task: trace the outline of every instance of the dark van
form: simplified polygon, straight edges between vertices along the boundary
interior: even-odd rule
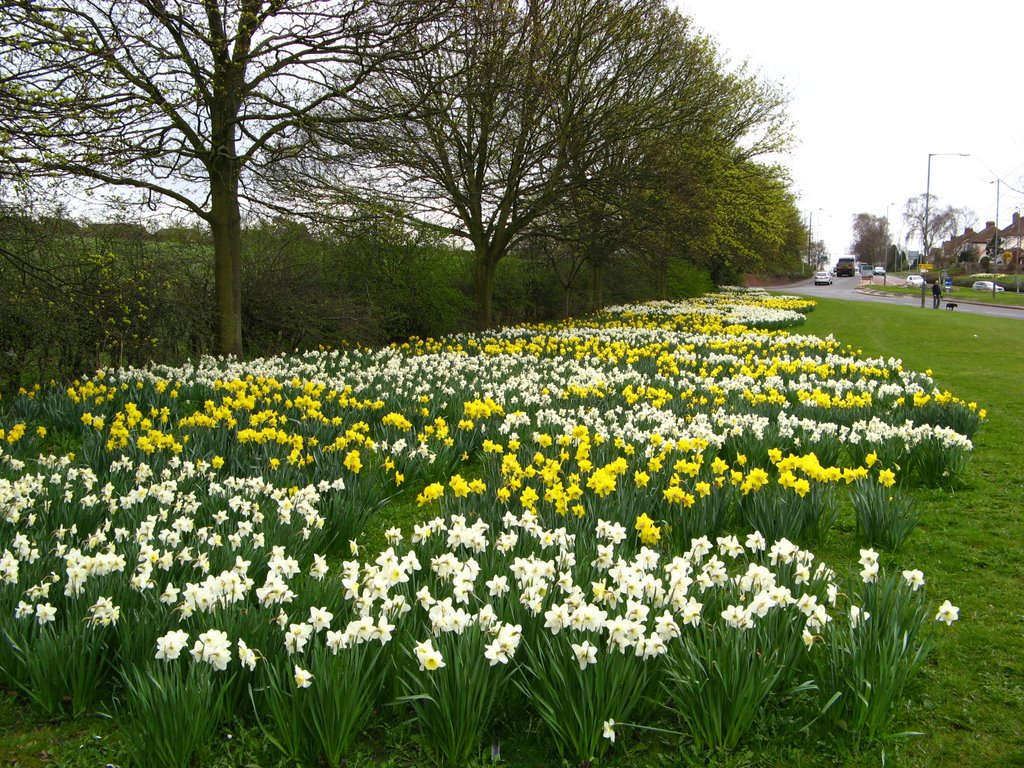
[[[852,257],[843,257],[838,259],[835,271],[836,276],[854,276],[856,273],[856,268],[855,259]]]

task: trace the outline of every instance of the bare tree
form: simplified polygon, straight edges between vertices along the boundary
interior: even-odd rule
[[[420,29],[424,47],[441,38],[449,41],[429,56],[379,73],[375,80],[376,103],[405,106],[357,137],[344,137],[343,142],[359,144],[366,163],[367,187],[384,183],[401,204],[471,245],[475,262],[475,289],[480,325],[490,323],[492,293],[498,263],[555,209],[584,194],[600,197],[636,166],[622,162],[639,142],[680,116],[664,108],[685,85],[682,78],[690,73],[678,67],[680,32],[687,23],[658,0],[527,0],[519,4],[498,0],[457,0],[444,20]]]
[[[712,40],[694,35],[688,19],[673,17],[664,23],[660,33],[675,36],[663,65],[670,90],[649,107],[652,111],[646,132],[625,132],[622,141],[607,143],[593,176],[603,182],[573,192],[568,210],[576,214],[591,275],[591,304],[601,305],[605,267],[617,251],[628,250],[640,266],[648,269],[655,282],[655,294],[666,299],[674,262],[697,263],[724,280],[746,266],[775,260],[789,226],[787,217],[794,209],[791,197],[784,196],[785,174],[777,167],[761,165],[756,158],[784,149],[789,140],[785,92],[750,75],[745,65],[730,72]]]
[[[976,213],[967,209],[949,206],[939,209],[936,196],[922,194],[908,199],[904,207],[903,219],[907,228],[906,239],[908,243],[914,236],[921,236],[924,247],[923,259],[930,259],[934,243],[949,239],[977,220]]]
[[[829,253],[824,240],[811,240],[808,258],[809,266],[816,269],[822,268],[828,264],[829,258]]]
[[[410,55],[411,32],[432,12],[429,2],[409,3],[404,0],[138,0],[134,2],[102,2],[98,0],[8,0],[0,19],[0,161],[18,175],[74,177],[94,186],[134,190],[148,203],[164,202],[180,208],[206,222],[212,234],[220,345],[223,353],[241,354],[241,225],[246,206],[267,202],[256,191],[256,180],[281,158],[280,145],[295,151],[323,115],[325,105],[351,101],[371,73]]]
[[[889,239],[888,222],[886,218],[865,213],[861,213],[854,216],[852,222],[853,240],[850,246],[850,253],[856,256],[858,261],[866,263],[884,263]]]

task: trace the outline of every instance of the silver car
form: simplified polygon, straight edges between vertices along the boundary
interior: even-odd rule
[[[976,291],[999,292],[1005,292],[1003,287],[993,283],[993,281],[983,280],[973,282],[972,289]]]

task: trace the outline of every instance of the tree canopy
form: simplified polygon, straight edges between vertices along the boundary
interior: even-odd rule
[[[567,279],[574,281],[588,268],[599,304],[603,264],[611,254],[627,252],[662,282],[675,262],[698,263],[719,277],[798,256],[805,236],[783,168],[770,162],[789,142],[785,93],[739,67],[727,67],[713,43],[661,0],[174,0],[13,0],[0,19],[0,165],[7,179],[72,179],[88,187],[129,191],[140,204],[173,206],[206,223],[212,239],[220,351],[242,353],[242,224],[261,210],[342,218],[354,210],[375,210],[433,228],[473,252],[478,320],[489,324],[496,269],[505,256],[525,247],[571,255]]]
[[[258,180],[279,157],[277,147],[316,120],[327,104],[350,100],[371,72],[416,53],[411,32],[433,12],[429,3],[408,3],[398,0],[140,0],[133,2],[102,2],[98,0],[17,0],[6,3],[0,26],[0,152],[10,173],[22,176],[69,176],[90,185],[132,190],[148,203],[170,203],[208,223],[213,238],[221,351],[239,354],[242,348],[240,274],[241,222],[245,206],[269,202],[258,190]]]
[[[663,235],[657,258],[689,250],[679,241],[713,215],[715,203],[752,232],[762,226],[779,226],[793,200],[770,194],[779,191],[771,174],[755,168],[754,158],[786,146],[785,96],[742,72],[727,72],[711,42],[693,32],[690,21],[658,0],[533,0],[519,4],[498,0],[471,3],[458,0],[435,22],[420,29],[420,46],[431,53],[373,74],[366,91],[386,112],[368,124],[339,131],[337,144],[354,148],[367,189],[386,188],[405,208],[468,243],[475,258],[475,287],[480,325],[489,324],[494,278],[499,262],[526,240],[548,235],[571,247],[592,270],[600,271],[603,258],[618,247],[652,247],[654,229]],[[746,239],[724,224],[719,251]],[[783,234],[760,229],[760,235],[781,241]]]
[[[885,264],[890,237],[887,218],[861,213],[854,216],[852,222],[853,240],[850,247],[850,252],[861,262],[871,264]]]

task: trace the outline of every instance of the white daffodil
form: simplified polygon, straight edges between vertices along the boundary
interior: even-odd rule
[[[959,616],[959,608],[955,606],[947,599],[941,605],[935,617],[935,620],[944,622],[948,626],[958,620]]]

